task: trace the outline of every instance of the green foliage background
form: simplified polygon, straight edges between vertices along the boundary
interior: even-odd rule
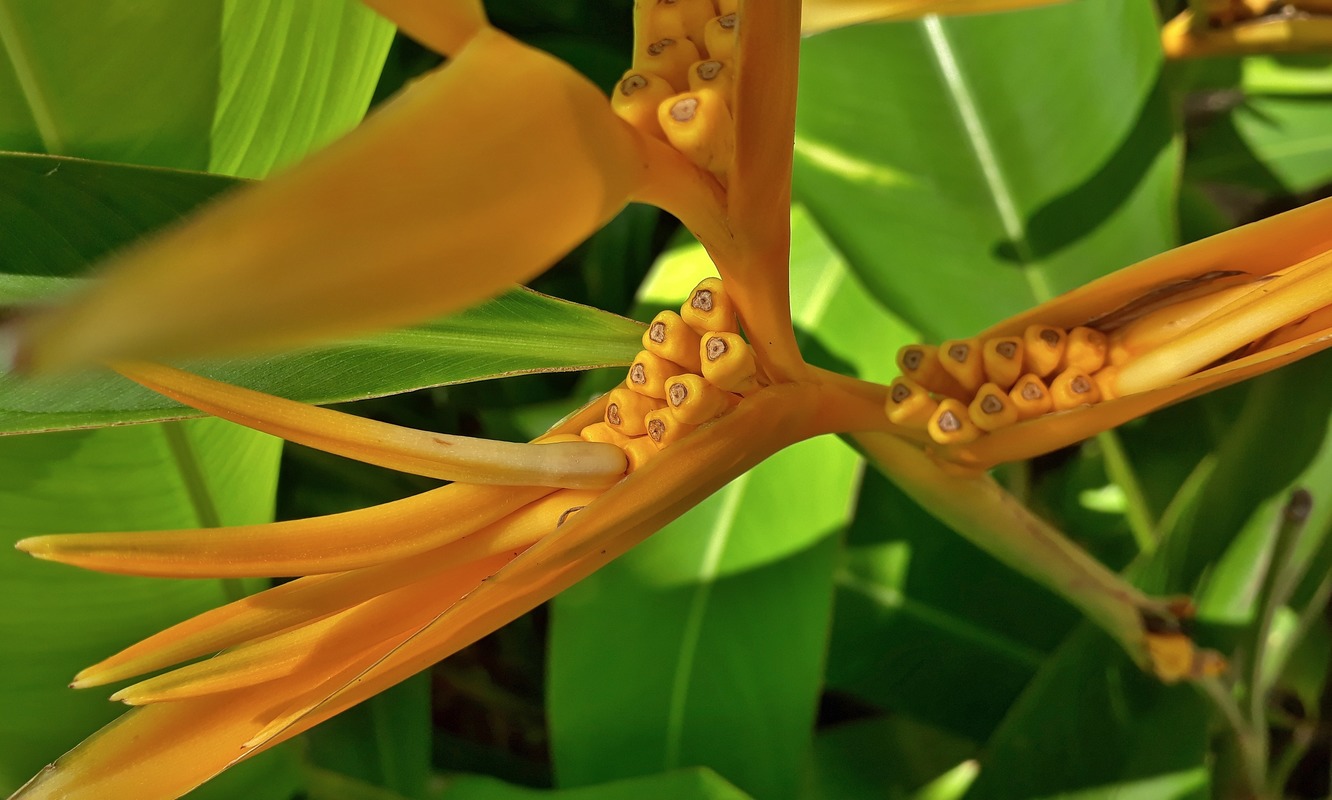
[[[1235,796],[1240,750],[1270,735],[1272,791],[1309,798],[1328,794],[1327,691],[1332,446],[1327,443],[1328,358],[1320,358],[1137,422],[1115,433],[1000,473],[1007,486],[1082,544],[1150,590],[1195,595],[1201,639],[1235,656],[1242,697],[1256,648],[1267,667],[1258,710],[1238,736],[1205,693],[1148,679],[1065,603],[977,551],[916,506],[837,439],[810,441],[772,458],[556,601],[418,677],[199,790],[197,797],[331,798],[967,798]],[[1146,0],[1075,0],[1059,7],[1004,15],[863,26],[807,39],[802,50],[791,261],[793,314],[810,361],[884,382],[901,343],[963,335],[1144,256],[1324,194],[1332,168],[1332,57],[1253,58],[1167,66],[1157,43],[1161,9]],[[241,178],[260,178],[350,128],[369,105],[438,61],[357,5],[343,0],[0,0],[0,151],[0,221],[0,305],[22,306],[66,289],[103,255],[176,219]],[[424,428],[515,439],[531,436],[619,374],[578,370],[628,364],[643,320],[673,304],[710,268],[700,250],[654,209],[633,206],[533,285],[449,319],[274,358],[191,365],[215,377],[312,402],[359,401],[345,410]],[[121,380],[98,374],[32,384],[0,376],[0,433],[0,467],[0,539],[50,532],[204,527],[333,513],[428,489],[430,481],[349,463],[214,420],[161,421],[195,415]],[[139,580],[85,573],[0,552],[0,789],[10,789],[117,713],[100,690],[66,690],[73,672],[144,635],[257,586],[252,582]],[[628,64],[629,4],[612,0],[491,0],[494,22],[610,85]],[[1281,509],[1296,486],[1313,493],[1314,517],[1298,533],[1278,537]],[[1254,646],[1256,621],[1269,620],[1274,635]]]

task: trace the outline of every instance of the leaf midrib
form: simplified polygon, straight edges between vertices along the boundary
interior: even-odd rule
[[[994,144],[976,103],[966,77],[956,57],[941,18],[937,16],[925,17],[922,24],[931,53],[934,57],[943,85],[958,115],[967,142],[970,146],[996,214],[1022,266],[1022,271],[1034,302],[1038,304],[1053,298],[1054,293],[1028,240],[1027,232],[1012,189],[1004,173]]]

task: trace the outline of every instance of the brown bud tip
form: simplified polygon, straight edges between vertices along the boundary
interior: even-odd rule
[[[664,38],[647,46],[647,53],[652,56],[659,56],[667,49],[676,43],[674,39]]]
[[[622,423],[622,419],[619,407],[617,403],[612,403],[607,406],[606,415],[607,422],[614,425],[619,425]]]
[[[939,416],[938,425],[939,429],[946,433],[952,433],[960,430],[961,424],[957,416],[952,411],[946,411]]]
[[[682,99],[673,104],[670,110],[670,115],[676,122],[690,122],[695,116],[698,105],[698,99],[690,97]]]
[[[619,87],[620,92],[625,96],[629,96],[648,85],[648,80],[643,76],[636,73],[625,78],[620,82]]]
[[[1056,346],[1061,342],[1061,337],[1057,331],[1050,329],[1044,329],[1039,334],[1040,339],[1052,347]]]
[[[910,397],[912,393],[910,388],[902,384],[898,384],[892,387],[891,396],[892,401],[900,404]]]
[[[1021,391],[1021,396],[1028,401],[1038,401],[1045,395],[1040,386],[1033,382],[1028,382],[1023,387]]]
[[[1077,394],[1085,394],[1091,391],[1094,385],[1085,376],[1079,376],[1070,381],[1070,389]]]
[[[639,385],[644,385],[646,381],[645,367],[639,363],[634,363],[629,372],[629,377],[632,382]]]
[[[647,425],[647,432],[649,437],[655,442],[660,443],[665,433],[665,423],[659,419],[650,419]]]
[[[727,353],[729,348],[725,340],[719,337],[710,337],[706,344],[706,356],[709,362],[713,362]]]
[[[951,346],[948,350],[949,357],[960,363],[965,362],[970,353],[970,347],[965,344],[959,343]]]
[[[919,368],[923,360],[924,356],[923,351],[914,348],[903,352],[902,361],[907,370],[915,370]]]
[[[659,344],[664,342],[666,337],[666,329],[664,323],[660,322],[654,322],[649,329],[649,338],[654,342]]]
[[[696,68],[696,73],[703,81],[712,81],[718,76],[723,68],[722,62],[713,60],[699,63]]]
[[[681,383],[672,383],[668,389],[669,400],[673,406],[679,406],[688,398],[688,387]]]
[[[714,304],[713,294],[711,290],[703,289],[694,293],[690,303],[692,307],[706,313],[712,311]]]
[[[733,12],[729,14],[721,16],[719,19],[720,26],[725,29],[734,29],[737,23],[737,14]]]
[[[988,414],[998,414],[1004,410],[1004,403],[996,396],[991,394],[985,396],[981,403],[981,410]]]
[[[1017,345],[1013,342],[1002,342],[995,346],[995,351],[1002,357],[1011,359],[1015,357],[1017,352]]]

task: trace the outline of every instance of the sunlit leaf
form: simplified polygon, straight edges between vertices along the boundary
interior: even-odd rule
[[[1157,23],[1150,5],[1113,0],[1088,0],[1018,13],[863,26],[813,37],[803,47],[796,152],[796,192],[876,296],[930,339],[963,336],[1095,277],[1172,246],[1175,234],[1169,215],[1178,155],[1165,87],[1161,81]]]

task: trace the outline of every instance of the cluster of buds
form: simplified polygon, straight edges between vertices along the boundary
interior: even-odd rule
[[[760,385],[753,351],[738,332],[736,311],[719,278],[708,278],[697,284],[678,312],[662,311],[652,320],[642,338],[644,348],[635,358],[622,385],[610,392],[602,421],[581,429],[580,436],[584,441],[613,444],[624,450],[631,473],[663,449],[706,422],[726,414]]]
[[[1260,275],[1236,270],[1217,270],[1162,286],[1119,309],[1072,328],[1032,323],[1017,331],[942,342],[940,346],[910,345],[899,350],[897,362],[902,374],[892,383],[885,408],[891,422],[924,431],[940,445],[967,444],[990,432],[1054,412],[1066,411],[1158,388],[1220,363],[1283,345],[1325,330],[1332,322],[1332,284],[1324,276],[1327,258],[1318,256],[1291,267]]]
[[[731,107],[733,101],[734,63],[732,58],[737,34],[737,0],[638,0],[635,4],[635,43],[632,69],[626,72],[612,93],[612,109],[641,132],[668,142],[701,168],[706,169],[725,185],[734,150],[734,134]]]

